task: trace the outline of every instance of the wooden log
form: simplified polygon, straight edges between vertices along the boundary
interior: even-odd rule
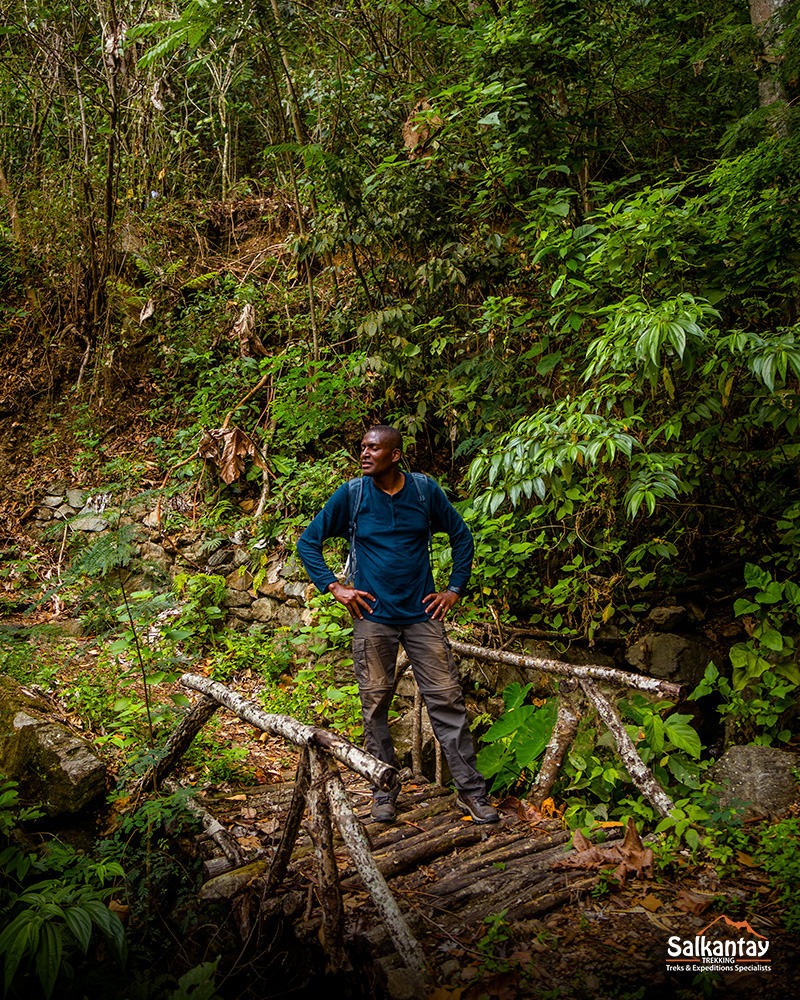
[[[452,831],[444,831],[434,830],[431,839],[424,836],[416,838],[410,846],[400,851],[391,852],[376,860],[379,871],[387,881],[405,874],[418,866],[429,862],[456,849],[468,846],[481,839],[483,835],[482,828],[474,823]],[[343,887],[349,890],[357,887],[351,880],[343,882]]]
[[[556,660],[525,656],[465,643],[451,639],[450,644],[453,650],[459,654],[545,672],[581,679],[594,679],[617,685],[640,689],[661,698],[668,698],[677,702],[683,697],[683,688],[679,685],[647,676],[632,674],[617,669],[595,665],[575,665]]]
[[[472,880],[481,872],[488,871],[495,865],[507,866],[514,861],[527,865],[539,864],[543,858],[558,857],[562,853],[561,849],[572,837],[572,831],[561,831],[555,834],[533,840],[524,834],[509,843],[489,852],[483,851],[470,859],[471,851],[466,851],[460,856],[457,870],[450,875],[439,880],[429,888],[433,895],[447,894]]]
[[[285,876],[294,846],[297,839],[306,805],[306,795],[310,781],[309,747],[304,747],[299,761],[294,784],[294,789],[278,847],[264,889],[264,895],[270,897]]]
[[[398,954],[408,968],[423,971],[427,964],[423,950],[412,934],[373,857],[362,827],[350,803],[342,781],[334,765],[329,762],[330,778],[325,787],[332,814],[363,882],[373,901],[393,941]]]
[[[323,752],[316,748],[310,748],[310,764],[311,780],[307,796],[310,815],[308,829],[313,842],[319,887],[319,898],[322,910],[322,928],[328,971],[335,973],[342,969],[345,963],[344,936],[343,927],[344,913],[341,889],[334,850],[331,823],[331,813],[327,791],[330,773]]]
[[[216,901],[231,900],[236,896],[243,892],[252,881],[262,875],[266,869],[268,863],[264,860],[257,860],[246,865],[241,866],[218,875],[212,878],[201,886],[199,893],[199,898],[205,901]]]
[[[576,734],[580,717],[580,712],[571,695],[571,689],[578,683],[571,679],[564,679],[559,685],[560,695],[557,716],[552,735],[546,748],[539,773],[529,796],[529,800],[535,807],[540,808],[545,799],[549,797],[563,759]]]
[[[645,765],[614,707],[590,680],[582,679],[580,683],[588,698],[596,708],[600,717],[611,733],[616,743],[620,757],[632,781],[643,795],[649,800],[660,814],[665,817],[670,815],[675,806],[672,800],[658,783],[649,768]]]
[[[168,738],[164,755],[139,778],[132,790],[132,797],[151,791],[157,791],[165,779],[177,765],[190,746],[197,734],[221,706],[217,700],[207,695],[202,695],[189,710]]]
[[[598,882],[597,876],[579,878],[570,882],[567,889],[550,888],[544,889],[526,900],[514,909],[510,909],[506,916],[507,921],[519,922],[543,915],[561,906],[575,901],[581,896],[592,889]]]
[[[534,857],[519,857],[505,864],[503,871],[487,866],[481,871],[462,873],[458,868],[449,876],[425,888],[431,898],[438,897],[444,899],[447,906],[456,909],[473,899],[482,899],[495,906],[497,912],[505,906],[505,901],[517,895],[526,893],[544,879],[552,876],[551,863],[560,860],[564,855],[561,844],[541,852]]]
[[[316,746],[324,748],[335,758],[379,788],[387,791],[396,787],[398,780],[397,770],[341,737],[328,731],[301,723],[289,716],[265,713],[255,702],[246,699],[219,683],[196,674],[186,673],[180,679],[180,683],[189,688],[210,696],[248,723],[261,730],[286,739],[298,746]]]
[[[421,693],[417,686],[415,690],[412,721],[412,733],[411,750],[412,770],[415,775],[422,775],[422,723],[423,701]]]
[[[220,848],[232,867],[238,867],[244,865],[246,861],[246,856],[239,846],[235,838],[209,811],[194,799],[190,797],[185,801],[185,808],[199,819],[205,832]],[[171,792],[179,791],[182,787],[179,783],[167,778],[163,785]]]

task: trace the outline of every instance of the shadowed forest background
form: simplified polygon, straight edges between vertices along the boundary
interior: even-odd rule
[[[313,598],[309,618],[264,632],[227,629],[223,578],[206,571],[159,582],[157,571],[132,572],[137,542],[132,507],[169,509],[174,529],[203,532],[205,556],[235,537],[258,584],[273,552],[286,552],[335,488],[353,474],[362,431],[380,421],[404,432],[408,467],[434,476],[467,520],[477,543],[472,584],[453,626],[488,646],[532,635],[556,651],[621,656],[654,606],[682,604],[706,629],[711,658],[694,680],[688,708],[631,701],[626,721],[642,733],[643,755],[682,811],[662,826],[665,867],[678,849],[724,868],[743,852],[784,888],[778,905],[787,931],[800,927],[797,813],[755,833],[710,806],[703,772],[731,744],[797,749],[800,515],[800,52],[798,0],[684,3],[679,0],[352,0],[339,4],[197,0],[180,3],[7,0],[0,18],[0,605],[11,621],[0,656],[5,674],[55,691],[110,754],[120,786],[150,763],[174,718],[173,702],[157,693],[190,663],[223,680],[260,670],[268,681],[265,705],[358,736],[357,693],[333,665],[347,657],[347,623],[330,603]],[[17,930],[0,936],[9,996],[212,997],[214,969],[199,944],[164,976],[117,989],[109,958],[92,952],[98,938],[121,960],[126,938],[102,901],[126,884],[147,912],[129,932],[143,967],[164,962],[151,919],[153,825],[175,818],[182,805],[171,797],[83,846],[79,882],[70,881],[71,846],[40,852],[35,809],[7,783],[0,805],[3,922]],[[526,795],[556,711],[518,686],[478,705],[475,724],[495,793]],[[660,820],[607,762],[592,735],[566,760],[554,796],[569,827],[628,821],[653,830]],[[31,510],[57,489],[79,488],[110,503],[110,533],[72,535],[57,518],[32,532]],[[103,688],[82,665],[55,682],[66,659],[52,616],[78,621],[117,681]],[[140,650],[138,640],[168,608],[178,615],[166,651]],[[128,691],[118,656],[137,669],[154,705]],[[219,742],[204,756],[227,755],[223,780],[236,775],[236,754]],[[60,916],[30,895],[43,882]],[[448,550],[436,540],[436,571],[446,572]],[[307,665],[307,656],[327,657],[324,676]],[[176,982],[193,967],[199,984]]]

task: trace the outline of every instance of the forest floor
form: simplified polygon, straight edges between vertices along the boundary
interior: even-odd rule
[[[617,882],[609,869],[593,871],[594,885],[534,920],[504,921],[503,914],[457,933],[430,931],[437,959],[429,1000],[547,1000],[554,997],[599,1000],[615,997],[637,1000],[673,997],[680,1000],[708,997],[743,997],[781,1000],[800,996],[800,941],[785,929],[779,887],[743,852],[721,872],[712,865],[695,863],[687,851],[660,861],[651,871]],[[206,730],[202,754],[184,760],[177,775],[183,784],[229,799],[241,799],[259,787],[291,780],[297,762],[294,749],[278,738],[268,737],[223,709]],[[753,933],[769,941],[770,971],[723,972],[691,971],[668,964],[667,953],[669,938],[691,939],[716,921],[727,927],[746,918]],[[98,672],[98,645],[90,639],[63,639],[51,673],[49,696],[55,714],[86,735],[97,735],[73,708],[68,693],[78,678],[85,684]],[[230,683],[244,697],[255,697],[261,678],[248,672]],[[104,750],[113,776],[124,762],[124,755],[107,743]],[[243,849],[251,851],[257,842],[239,825]],[[242,801],[239,816],[248,811],[247,801]],[[249,823],[257,828],[260,817],[253,815]],[[512,822],[525,825],[521,814]]]

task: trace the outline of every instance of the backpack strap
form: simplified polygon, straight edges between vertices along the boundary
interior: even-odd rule
[[[355,578],[356,564],[355,536],[356,532],[356,522],[361,503],[363,491],[363,476],[350,479],[347,484],[348,490],[348,504],[349,524],[348,529],[349,551],[344,570],[345,583]]]
[[[432,556],[432,523],[429,479],[425,474],[416,472],[407,473],[412,479],[416,488],[419,501],[425,513],[428,527],[428,546],[429,552]]]

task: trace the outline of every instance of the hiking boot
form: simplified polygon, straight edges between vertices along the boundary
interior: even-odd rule
[[[388,793],[382,792],[378,792],[373,794],[373,799],[371,811],[371,819],[378,822],[385,823],[393,822],[396,816],[395,797]]]
[[[469,813],[473,820],[479,824],[486,824],[499,822],[500,818],[498,811],[493,807],[486,795],[467,796],[459,794],[456,801],[457,806]]]

